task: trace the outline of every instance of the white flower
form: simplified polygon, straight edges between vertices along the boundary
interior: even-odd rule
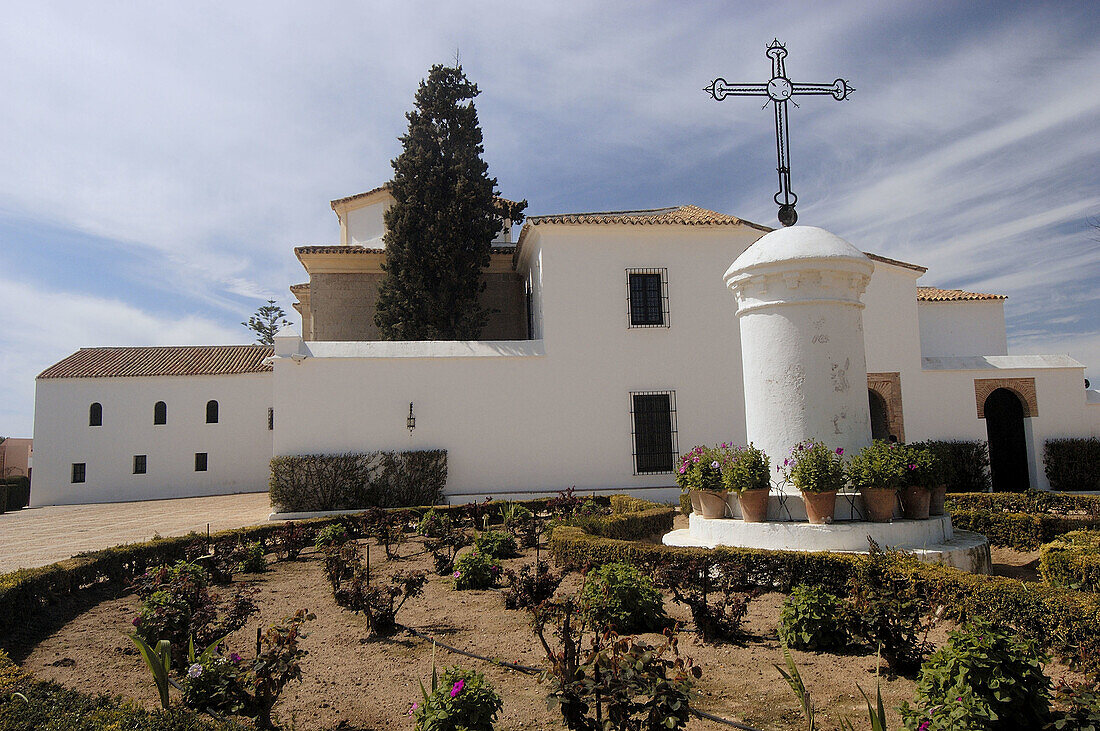
[[[196,663],[191,665],[188,669],[187,673],[190,678],[194,679],[200,677],[203,673],[203,665]]]

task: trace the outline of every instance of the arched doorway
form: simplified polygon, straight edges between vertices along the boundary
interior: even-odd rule
[[[1024,407],[1017,395],[1006,388],[997,388],[986,398],[984,409],[987,431],[993,491],[1026,491],[1030,486],[1026,440],[1024,426]]]
[[[868,389],[871,430],[872,439],[887,441],[889,438],[889,421],[888,408],[885,399],[873,389]]]

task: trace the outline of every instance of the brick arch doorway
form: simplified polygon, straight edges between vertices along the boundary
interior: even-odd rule
[[[1017,394],[1006,388],[996,388],[986,398],[984,404],[984,417],[986,421],[992,487],[995,492],[1018,492],[1027,490],[1030,486],[1026,437],[1024,423],[1025,405]]]
[[[889,410],[885,398],[873,389],[868,389],[869,409],[870,413],[871,435],[873,440],[889,441],[890,431]]]

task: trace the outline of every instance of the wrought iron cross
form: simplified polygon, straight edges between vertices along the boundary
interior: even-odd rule
[[[772,60],[772,78],[765,84],[729,84],[722,78],[717,78],[705,89],[716,101],[722,101],[728,96],[768,96],[774,107],[778,163],[777,167],[780,189],[773,198],[779,207],[778,218],[782,225],[791,227],[797,220],[795,209],[797,197],[790,188],[790,175],[787,106],[788,99],[797,106],[792,97],[796,95],[831,95],[838,101],[846,99],[855,89],[842,79],[838,78],[831,84],[809,84],[793,83],[786,77],[784,63],[787,51],[784,45],[776,39],[767,47],[766,55]]]

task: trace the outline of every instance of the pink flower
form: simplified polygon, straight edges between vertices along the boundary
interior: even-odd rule
[[[414,702],[409,710],[407,715],[412,716],[415,711],[419,709],[418,703]]]
[[[240,655],[234,652],[230,654],[230,661],[235,665],[240,663],[242,659]]]
[[[461,576],[461,572],[459,571],[455,571],[453,574],[453,578],[457,579],[458,578]]]
[[[926,731],[930,728],[931,722],[930,720],[924,720],[918,727],[918,731]]]
[[[136,627],[140,625],[140,616],[135,616],[132,621],[132,625]]]
[[[838,456],[842,456],[844,452],[843,448],[838,448],[834,451]]]
[[[913,464],[911,464],[907,467],[911,470],[915,470],[917,469],[917,465]]]
[[[784,466],[788,466],[789,464],[789,459],[784,459],[784,463],[783,464]]]
[[[464,688],[464,680],[461,679],[455,682],[450,692],[450,696],[453,698],[457,696]]]

